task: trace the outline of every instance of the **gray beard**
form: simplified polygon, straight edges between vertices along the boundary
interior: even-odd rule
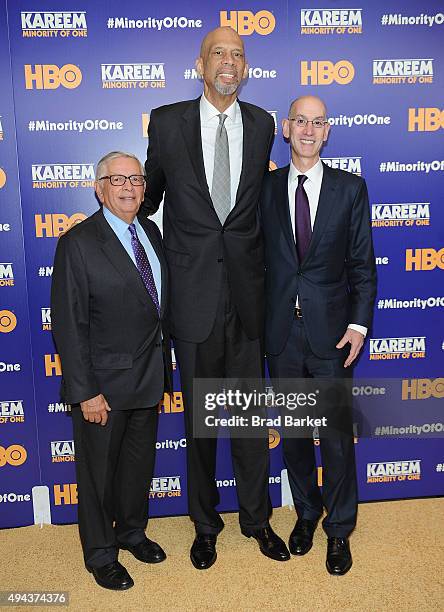
[[[214,85],[217,92],[222,95],[230,95],[236,92],[236,91],[238,87],[238,83],[234,83],[225,85],[221,84],[216,78]]]

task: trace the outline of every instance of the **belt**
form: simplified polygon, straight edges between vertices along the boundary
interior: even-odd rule
[[[302,312],[301,308],[297,307],[295,307],[294,312],[294,317],[298,319],[302,319]]]

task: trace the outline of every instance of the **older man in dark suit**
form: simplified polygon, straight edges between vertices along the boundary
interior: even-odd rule
[[[143,563],[156,563],[165,560],[165,553],[159,545],[145,537],[148,515],[148,493],[153,474],[158,415],[157,406],[170,375],[171,358],[165,319],[168,291],[167,268],[162,251],[160,232],[153,222],[137,216],[144,192],[145,180],[140,162],[132,155],[115,151],[107,155],[98,163],[96,175],[96,193],[103,207],[59,239],[54,264],[51,301],[53,334],[61,359],[63,373],[62,395],[65,402],[72,404],[78,490],[78,522],[85,563],[99,585],[105,588],[123,590],[133,586],[133,580],[117,559],[119,548],[128,550]]]
[[[264,270],[262,238],[257,216],[258,201],[263,177],[267,169],[274,131],[272,117],[259,107],[237,100],[237,90],[247,71],[243,42],[236,32],[227,26],[211,31],[204,39],[196,66],[204,84],[204,94],[198,99],[165,106],[152,111],[149,126],[149,144],[146,164],[147,188],[143,212],[150,214],[157,210],[164,196],[163,215],[165,250],[171,277],[171,329],[180,370],[184,398],[187,441],[189,511],[197,533],[190,554],[193,565],[199,569],[208,569],[216,561],[216,539],[223,526],[223,521],[216,509],[219,499],[215,478],[217,440],[193,436],[193,401],[193,379],[198,378],[260,378],[263,374],[263,294]],[[269,524],[268,476],[269,472],[268,435],[255,439],[230,438],[239,505],[239,517],[242,533],[257,540],[262,553],[276,560],[288,560],[289,554],[284,543],[272,530]]]
[[[324,104],[318,97],[304,96],[292,102],[288,119],[283,120],[283,133],[291,145],[291,164],[270,174],[265,181],[261,203],[261,212],[266,250],[266,349],[270,373],[273,379],[294,378],[345,379],[351,376],[351,366],[360,352],[371,320],[376,288],[376,277],[366,184],[362,178],[340,170],[332,169],[320,161],[319,153],[330,129]],[[350,419],[348,417],[349,433],[339,431],[320,440],[323,466],[323,484],[322,495],[318,487],[313,442],[311,438],[285,439],[283,445],[289,480],[298,519],[289,541],[290,553],[303,556],[310,550],[314,531],[325,506],[328,513],[322,525],[328,537],[327,568],[331,574],[342,575],[350,569],[352,562],[348,538],[356,523],[357,501],[354,448]]]

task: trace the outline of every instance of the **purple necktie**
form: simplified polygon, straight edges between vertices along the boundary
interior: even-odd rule
[[[155,284],[153,276],[152,269],[147,256],[145,250],[138,237],[135,225],[133,223],[129,225],[129,230],[131,234],[131,243],[135,257],[138,270],[149,294],[159,314],[160,309],[157,290]]]
[[[310,211],[308,198],[305,190],[303,186],[308,177],[304,175],[298,175],[298,184],[295,196],[295,231],[296,245],[299,261],[302,264],[310,243],[312,233],[310,217]]]

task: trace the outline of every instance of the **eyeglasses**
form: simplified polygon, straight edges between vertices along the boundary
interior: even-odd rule
[[[99,178],[98,180],[109,179],[112,186],[121,186],[125,185],[127,178],[130,182],[132,186],[143,186],[146,180],[144,175],[132,175],[128,176],[117,174],[116,175],[104,176]]]
[[[298,116],[294,118],[289,118],[290,121],[294,121],[296,123],[297,127],[305,128],[306,127],[308,123],[312,123],[313,127],[317,129],[320,129],[324,127],[328,120],[319,118],[313,120],[309,120],[304,117],[300,116]]]

